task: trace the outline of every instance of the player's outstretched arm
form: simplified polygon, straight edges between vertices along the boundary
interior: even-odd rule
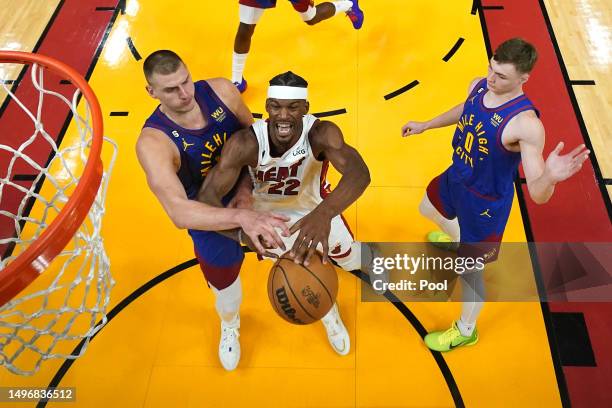
[[[216,231],[240,227],[244,214],[239,210],[233,210],[222,208],[218,208],[193,200],[189,200],[181,183],[176,173],[180,165],[180,159],[176,148],[161,131],[150,128],[144,128],[136,144],[137,156],[141,165],[144,169],[149,187],[155,195],[174,224],[181,229],[192,229]]]
[[[520,151],[529,194],[533,201],[538,204],[544,204],[551,198],[556,184],[567,179],[579,171],[590,152],[581,144],[566,155],[560,155],[564,143],[560,142],[544,162],[542,153],[544,147],[545,135],[544,128],[540,120],[531,112],[525,112],[507,126],[513,125],[512,132],[518,132]]]
[[[333,122],[323,121],[315,125],[309,135],[315,157],[325,157],[342,175],[337,187],[312,211],[292,226],[290,232],[300,231],[292,249],[291,254],[297,262],[307,265],[310,258],[314,253],[318,244],[323,245],[323,261],[327,263],[328,247],[328,242],[332,218],[340,214],[360,197],[370,182],[370,176],[368,168],[360,154],[352,147],[344,142],[341,130]]]
[[[458,122],[463,111],[464,103],[462,103],[428,121],[424,122],[410,121],[403,125],[401,130],[403,138],[404,137],[420,134],[429,129],[434,129],[454,125]],[[468,89],[468,95],[470,94],[476,85],[482,78],[476,78],[471,83]]]
[[[222,207],[222,197],[228,194],[237,181],[243,168],[248,165],[253,166],[257,165],[258,149],[258,144],[248,128],[232,135],[225,144],[218,163],[209,172],[198,194],[198,201],[217,207]],[[268,243],[274,248],[280,247],[284,250],[286,249],[283,242],[275,228],[279,228],[287,237],[289,232],[285,223],[289,218],[276,214],[243,209],[230,210],[226,211],[239,211],[244,215],[240,217],[240,225],[238,225],[250,239],[258,252],[265,253],[266,251],[260,241]]]

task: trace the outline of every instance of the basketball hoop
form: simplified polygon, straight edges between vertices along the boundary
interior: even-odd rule
[[[10,89],[2,77],[2,88],[7,95],[0,112],[0,365],[17,374],[32,374],[38,370],[43,360],[54,358],[77,358],[71,352],[76,340],[86,340],[79,354],[84,353],[89,338],[99,330],[106,321],[106,310],[114,282],[109,272],[109,263],[100,234],[107,184],[116,153],[116,144],[103,136],[103,124],[101,111],[97,98],[85,79],[74,69],[52,58],[25,52],[0,51],[0,76],[4,64],[31,65],[21,81]],[[104,171],[102,158],[103,140],[114,147],[108,170]],[[64,134],[60,125],[65,117],[69,118],[63,125]],[[85,101],[79,106],[81,94]]]

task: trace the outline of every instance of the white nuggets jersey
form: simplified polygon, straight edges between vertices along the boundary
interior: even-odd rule
[[[329,187],[326,178],[328,164],[317,160],[314,156],[310,145],[308,133],[318,118],[308,114],[303,117],[303,130],[297,142],[289,150],[279,157],[271,157],[270,152],[270,145],[267,122],[263,120],[259,120],[252,125],[259,144],[258,164],[255,168],[249,168],[254,187],[253,192],[256,210],[273,211],[289,215],[289,213],[303,216],[315,208],[323,199]]]
[[[328,161],[321,162],[314,156],[310,143],[308,134],[317,118],[308,114],[303,117],[303,130],[297,142],[289,150],[279,157],[271,157],[267,121],[259,120],[252,125],[259,144],[258,161],[256,168],[248,167],[253,184],[254,210],[270,211],[290,217],[289,227],[296,222],[320,204],[329,192],[329,185],[326,179]],[[357,251],[351,251],[354,240],[344,221],[339,215],[332,219],[329,243],[330,255],[340,263],[352,252],[359,260]],[[282,237],[287,249],[291,248],[298,234],[296,231],[290,238]],[[270,251],[282,256],[282,251],[277,249]]]

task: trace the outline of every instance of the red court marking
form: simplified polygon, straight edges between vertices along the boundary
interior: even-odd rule
[[[565,141],[565,152],[584,142],[580,128],[543,13],[538,0],[483,0],[484,6],[503,5],[505,10],[485,10],[484,13],[493,50],[501,42],[509,38],[519,36],[534,44],[539,51],[539,59],[526,88],[526,93],[541,112],[547,138],[544,152],[546,157],[559,141]],[[529,198],[527,188],[523,187],[534,239],[539,242],[612,242],[612,227],[601,192],[598,186],[593,168],[588,160],[582,170],[571,179],[558,185],[552,199],[545,205],[537,205]],[[612,303],[550,303],[551,311],[584,312],[598,368],[563,367],[572,405],[579,407],[612,406],[612,395],[608,389],[612,381],[612,348],[607,340],[612,338],[612,325],[609,318],[612,314]]]
[[[55,58],[73,67],[84,76],[92,64],[97,49],[100,44],[113,16],[112,12],[95,11],[98,6],[117,6],[119,0],[65,0],[60,10],[36,52]],[[18,105],[11,101],[0,118],[0,128],[2,136],[2,144],[18,147],[35,133],[33,123]],[[67,105],[55,98],[45,97],[42,114],[44,129],[57,141],[60,133],[69,112]],[[30,79],[31,68],[29,68],[16,91],[16,96],[35,114],[39,96]],[[4,190],[0,209],[15,214],[24,195],[15,188]],[[36,142],[23,151],[40,165],[45,165],[52,150],[47,143]],[[70,98],[75,89],[74,85],[60,85],[60,78],[45,71],[44,87]],[[15,231],[14,222],[9,218],[2,216],[0,220],[0,237],[10,237]],[[20,159],[10,175],[38,175],[33,168]],[[4,178],[12,155],[0,150],[0,175]],[[23,181],[18,183],[27,188],[31,187],[32,181]],[[0,245],[0,255],[4,254],[7,245]]]

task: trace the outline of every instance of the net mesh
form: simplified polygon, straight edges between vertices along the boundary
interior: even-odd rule
[[[72,85],[69,91],[51,89],[59,84],[56,73],[34,64],[19,85],[19,96],[2,81],[2,86],[6,97],[0,131],[0,273],[38,238],[58,215],[78,184],[88,157],[92,138],[91,117],[87,101],[80,102],[80,91]],[[115,160],[117,146],[106,137],[104,153],[108,153],[108,165],[90,211],[64,250],[48,265],[42,265],[45,270],[28,288],[0,308],[0,365],[16,374],[31,375],[38,371],[43,361],[56,358],[75,359],[84,353],[91,338],[106,322],[111,289],[114,284],[101,233],[104,204],[110,174]],[[65,133],[48,131],[44,124],[50,115],[65,114],[68,119],[64,125]],[[13,114],[17,119],[7,124],[6,116]],[[45,88],[45,78],[51,86]],[[83,345],[74,351],[79,342]]]

